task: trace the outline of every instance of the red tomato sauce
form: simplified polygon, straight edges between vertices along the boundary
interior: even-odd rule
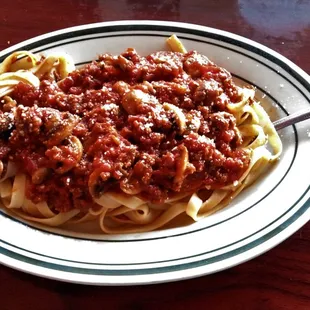
[[[249,164],[249,155],[241,147],[242,139],[236,127],[235,117],[227,111],[227,104],[238,102],[242,97],[232,80],[230,73],[214,64],[206,57],[195,52],[184,54],[169,52],[158,52],[145,57],[139,56],[134,49],[129,49],[120,56],[102,55],[95,61],[69,74],[67,78],[60,81],[46,77],[37,89],[22,82],[16,86],[11,96],[17,103],[16,107],[10,109],[3,106],[0,118],[0,160],[12,160],[28,177],[26,196],[34,202],[46,201],[56,210],[62,212],[75,208],[86,209],[95,205],[92,198],[108,191],[123,191],[133,193],[152,202],[162,202],[169,197],[181,192],[191,193],[203,188],[216,189],[238,180]],[[166,107],[167,103],[176,106],[185,115],[185,127],[181,128],[176,113]],[[188,155],[188,163],[184,169],[181,180],[176,181],[177,169],[182,165],[185,147]]]

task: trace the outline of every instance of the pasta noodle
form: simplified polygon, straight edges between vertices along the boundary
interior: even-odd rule
[[[15,215],[24,219],[50,226],[98,221],[103,233],[115,234],[149,231],[163,227],[181,214],[185,214],[195,221],[199,220],[226,207],[241,191],[253,183],[274,162],[278,159],[282,151],[282,143],[266,112],[255,99],[254,88],[239,87],[234,84],[229,73],[196,52],[187,52],[180,40],[174,35],[166,40],[172,51],[155,53],[142,60],[132,48],[119,56],[104,55],[84,69],[75,70],[73,61],[69,55],[38,56],[26,51],[15,52],[4,60],[0,66],[0,95],[1,101],[0,130],[0,198],[4,207]],[[148,66],[145,71],[141,63]],[[268,143],[273,151],[267,148]]]

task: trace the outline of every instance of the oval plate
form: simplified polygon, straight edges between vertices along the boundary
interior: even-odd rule
[[[48,229],[12,218],[3,210],[0,214],[0,262],[11,267],[40,276],[71,282],[90,284],[111,285],[145,284],[186,279],[216,272],[244,262],[270,249],[292,234],[310,219],[309,182],[306,172],[310,171],[310,162],[307,157],[310,152],[310,120],[285,129],[280,132],[283,142],[284,150],[280,160],[268,173],[251,187],[243,192],[229,207],[199,222],[187,226],[140,234],[116,235],[111,236],[91,234],[82,234],[72,231],[57,229]],[[96,58],[98,54],[106,52],[119,54],[129,47],[134,47],[141,54],[145,55],[158,50],[166,50],[165,39],[175,32],[189,50],[195,50],[206,55],[218,65],[223,66],[231,72],[238,83],[254,85],[257,89],[257,99],[262,102],[273,119],[309,107],[310,87],[308,75],[287,59],[275,52],[255,42],[227,32],[191,24],[148,21],[122,21],[85,25],[54,32],[31,39],[0,52],[1,60],[11,52],[22,49],[43,53],[63,51],[69,53],[79,66]]]

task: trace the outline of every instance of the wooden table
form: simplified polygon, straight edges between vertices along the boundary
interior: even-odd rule
[[[48,280],[29,275],[0,266],[0,310],[29,309],[149,309],[310,309],[310,222],[283,243],[267,253],[251,261],[231,269],[215,274],[181,282],[139,287],[97,287],[77,285]],[[257,41],[266,45],[283,54],[310,74],[310,0],[304,0],[149,0],[65,0],[61,1],[41,0],[12,0],[1,3],[0,27],[0,49],[4,48],[34,36],[66,27],[95,22],[126,19],[152,19],[191,22],[230,31]]]

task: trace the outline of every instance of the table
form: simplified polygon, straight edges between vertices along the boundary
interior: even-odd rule
[[[33,276],[0,266],[1,300],[1,309],[121,309],[298,309],[310,309],[310,222],[280,245],[257,258],[234,268],[215,274],[181,282],[135,287],[96,287],[62,283]],[[132,19],[151,19],[190,22],[226,30],[253,39],[274,49],[290,59],[310,74],[309,52],[310,48],[310,1],[306,0],[143,0],[65,0],[61,1],[39,0],[22,1],[12,0],[1,3],[0,32],[0,50],[31,37],[62,28],[82,24],[102,21]]]

